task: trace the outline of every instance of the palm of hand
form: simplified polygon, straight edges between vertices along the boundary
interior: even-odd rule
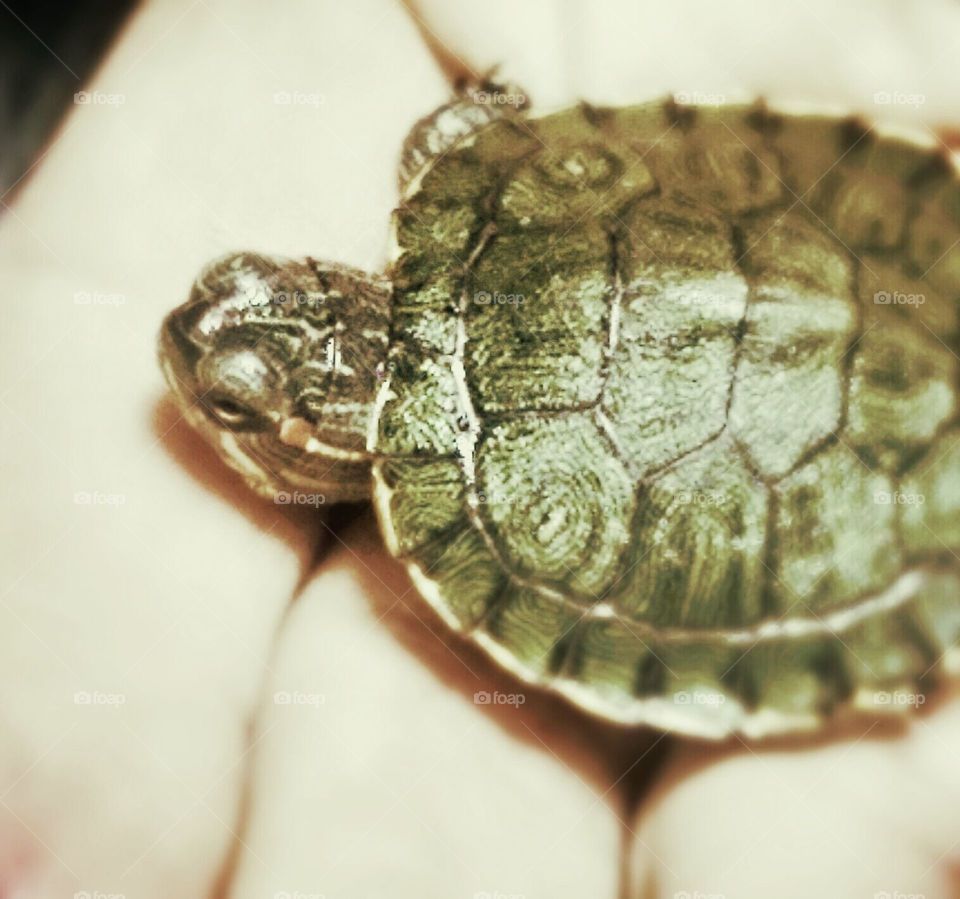
[[[31,528],[8,537],[15,564],[4,609],[6,638],[7,698],[5,826],[9,882],[48,895],[87,889],[141,896],[203,895],[213,882],[232,895],[475,895],[573,896],[632,895],[948,895],[948,860],[956,857],[958,773],[950,752],[960,727],[958,706],[946,703],[900,737],[865,729],[823,745],[714,748],[616,732],[533,695],[521,706],[480,707],[473,695],[519,689],[446,634],[379,546],[369,517],[332,533],[310,516],[286,516],[251,499],[164,405],[153,423],[134,413],[160,394],[151,350],[157,323],[206,257],[243,244],[291,254],[318,252],[375,270],[380,264],[398,148],[409,123],[444,99],[447,87],[404,11],[372,0],[349,9],[304,6],[282,15],[250,5],[144,10],[98,79],[104,89],[130,97],[119,110],[89,108],[73,119],[4,223],[3,263],[22,302],[11,313],[6,401],[20,438],[7,444],[10,507],[30,509]],[[851,11],[770,9],[744,26],[744,7],[637,14],[619,3],[557,12],[544,2],[517,10],[498,3],[467,13],[424,2],[412,15],[454,68],[463,56],[475,70],[505,59],[539,105],[588,98],[624,103],[670,89],[727,94],[767,91],[856,103],[894,85],[878,57],[923,75],[924,113],[946,121],[959,105],[946,60],[911,53],[909,37],[930,21],[954,26],[955,11],[930,9],[927,20],[878,23],[867,37]],[[110,318],[44,302],[80,290],[130,297]],[[63,496],[95,486],[126,498],[112,520],[89,507],[63,508]],[[127,700],[113,711],[74,705],[63,698],[89,690],[113,691]],[[294,106],[270,102],[278,91],[315,98]],[[59,439],[66,423],[76,443],[67,459]],[[65,364],[36,366],[51,345]],[[42,564],[55,545],[57,564]]]

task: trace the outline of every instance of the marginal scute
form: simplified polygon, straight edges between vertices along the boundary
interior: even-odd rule
[[[710,628],[744,628],[760,620],[764,613],[763,598],[765,578],[764,551],[768,504],[765,488],[757,483],[739,460],[730,442],[721,439],[690,455],[640,490],[629,552],[624,556],[622,577],[610,592],[626,615],[663,627]]]
[[[439,270],[462,270],[466,265],[469,243],[474,232],[485,215],[486,204],[492,192],[489,170],[463,155],[451,153],[442,166],[432,169],[424,178],[419,191],[404,200],[394,213],[393,224],[399,255],[392,263],[388,274],[395,287],[404,290],[418,285],[436,275]]]
[[[396,541],[394,549],[398,556],[406,557],[429,544],[457,534],[470,526],[465,513],[463,475],[458,463],[451,460],[423,459],[391,459],[382,464],[381,475],[385,488],[389,493],[389,509],[392,531]]]
[[[906,223],[908,199],[905,185],[868,173],[847,174],[842,171],[833,171],[824,180],[825,194],[831,197],[827,211],[827,221],[841,241],[852,248],[891,248],[900,244]]]
[[[784,195],[779,161],[750,122],[748,109],[742,108],[696,108],[686,128],[668,113],[669,106],[655,111],[655,121],[650,121],[650,112],[644,109],[625,109],[616,114],[616,133],[632,136],[632,143],[652,172],[662,194],[686,196],[726,214],[737,215],[771,206]],[[644,137],[636,136],[637,119],[647,119]]]
[[[498,235],[478,260],[468,284],[465,317],[467,337],[465,364],[469,383],[480,412],[513,412],[534,409],[552,410],[570,408],[598,400],[602,384],[601,371],[608,313],[612,297],[609,270],[609,238],[603,229],[591,219],[568,231],[543,236],[533,252],[528,242],[510,234]]]
[[[871,470],[844,444],[838,443],[820,453],[777,485],[778,503],[777,538],[778,564],[773,586],[779,594],[779,606],[793,616],[817,615],[879,591],[892,582],[902,563],[896,537],[896,490],[894,482],[884,474]]]
[[[496,175],[502,175],[505,168],[509,169],[525,157],[543,149],[543,143],[532,123],[511,118],[504,118],[479,131],[475,136],[468,139],[464,154],[469,161],[495,171]]]
[[[583,622],[571,650],[566,675],[585,685],[614,706],[627,707],[633,698],[646,698],[662,696],[668,673],[659,654],[660,646],[643,632],[630,626],[629,621],[613,619],[593,619]]]
[[[451,533],[446,541],[430,544],[428,552],[417,557],[416,563],[422,575],[432,581],[448,613],[452,615],[458,627],[464,630],[471,630],[495,607],[508,584],[507,576],[499,562],[492,554],[481,534],[473,528],[467,528],[459,532]]]
[[[581,616],[575,608],[531,587],[512,583],[482,626],[486,634],[513,654],[524,669],[536,675],[553,674],[555,666],[562,663],[564,646],[571,637]]]
[[[957,359],[948,349],[923,331],[923,326],[910,322],[911,308],[882,303],[868,307],[863,335],[856,348],[851,374],[847,438],[868,462],[895,473],[922,452],[946,420],[954,414],[956,405],[955,385],[958,375]],[[894,293],[880,298],[894,300],[902,294]]]
[[[940,554],[960,552],[960,429],[954,428],[944,433],[929,450],[927,456],[903,479],[896,498],[901,511],[903,537],[907,552]]]
[[[900,246],[905,235],[911,202],[910,183],[931,168],[931,151],[897,140],[881,140],[866,128],[841,135],[837,159],[824,174],[812,197],[807,200],[841,241],[852,250],[891,250]]]
[[[917,626],[909,610],[898,609],[886,615],[873,616],[844,633],[844,656],[850,679],[857,689],[857,702],[861,707],[881,712],[903,712],[902,703],[898,697],[914,695],[920,687],[923,677],[938,660],[931,646],[917,631]]]
[[[744,229],[745,254],[742,262],[751,290],[729,414],[729,426],[758,470],[769,478],[783,477],[810,448],[840,427],[844,389],[843,358],[857,326],[857,303],[851,292],[852,266],[842,251],[801,215],[764,216]]]
[[[700,640],[676,644],[664,643],[657,648],[658,657],[664,668],[664,698],[675,707],[677,713],[703,719],[700,726],[708,730],[712,728],[725,732],[743,711],[743,699],[730,687],[729,675],[745,652],[742,648],[705,638]]]
[[[933,574],[921,590],[914,604],[916,620],[930,644],[936,650],[938,667],[953,677],[960,675],[960,602],[956,601],[960,593],[960,576],[954,571],[940,571]],[[923,674],[931,674],[932,667]]]
[[[810,637],[776,639],[758,643],[742,654],[737,663],[727,674],[726,679],[745,700],[756,716],[758,730],[762,729],[765,719],[772,722],[778,717],[791,720],[791,730],[810,731],[817,729],[825,716],[850,695],[851,688],[845,671],[841,645],[833,638],[819,634]],[[771,723],[770,730],[774,732],[784,729],[782,724]]]
[[[636,714],[633,704],[637,701],[649,704],[648,715],[660,724],[707,736],[721,736],[736,728],[744,709],[742,698],[731,689],[728,678],[745,651],[709,639],[672,645],[652,637],[624,618],[586,621],[582,624],[565,673],[624,714]]]
[[[912,328],[931,344],[949,343],[960,325],[958,305],[956,300],[936,289],[931,283],[906,273],[902,266],[884,256],[865,254],[860,261],[858,279],[860,300],[863,309],[865,330],[870,328],[877,314],[884,311],[881,307],[889,307],[899,315],[904,328]]]
[[[780,126],[771,139],[773,148],[782,162],[783,174],[790,186],[792,195],[801,205],[823,209],[822,199],[825,195],[823,181],[845,158],[864,150],[871,139],[870,132],[862,128],[852,129],[850,120],[831,116],[787,116],[780,117]]]
[[[960,198],[960,190],[955,183],[931,198],[921,206],[911,226],[907,246],[908,258],[917,274],[954,301],[960,300]]]
[[[450,455],[457,452],[457,439],[462,412],[459,407],[456,383],[449,365],[442,359],[422,358],[419,362],[408,353],[392,354],[389,364],[392,370],[388,396],[379,418],[376,448],[378,452],[390,454],[413,454]]]
[[[603,407],[620,442],[638,475],[645,475],[700,445],[723,428],[736,348],[736,331],[746,309],[747,284],[736,270],[728,228],[720,218],[682,202],[652,198],[636,205],[624,222],[623,285],[617,346],[609,367]],[[638,372],[642,372],[642,389],[638,389]]]
[[[635,500],[633,484],[621,462],[611,453],[587,414],[520,419],[493,426],[479,449],[477,461],[478,485],[485,497],[480,510],[498,546],[513,569],[524,576],[565,585],[569,589],[595,599],[618,575],[620,547],[627,543]]]

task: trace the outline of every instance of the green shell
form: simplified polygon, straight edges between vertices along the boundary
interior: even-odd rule
[[[546,685],[600,716],[711,737],[816,729],[839,710],[894,710],[917,703],[942,675],[957,672],[960,624],[960,425],[957,419],[957,302],[960,297],[960,185],[942,155],[842,118],[778,115],[759,107],[684,108],[669,103],[618,109],[580,107],[542,118],[494,122],[447,153],[412,188],[395,215],[397,254],[390,271],[395,287],[389,372],[369,448],[384,455],[375,470],[378,508],[391,551],[408,563],[419,588],[446,620],[528,682]]]

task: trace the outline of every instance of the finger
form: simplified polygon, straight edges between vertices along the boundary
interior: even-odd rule
[[[237,896],[273,895],[280,890],[335,896],[535,896],[570,897],[615,895],[618,874],[619,823],[607,803],[562,750],[554,751],[526,715],[530,698],[520,685],[487,678],[479,658],[460,652],[412,594],[410,583],[398,564],[386,560],[377,535],[368,527],[365,536],[353,533],[302,595],[286,624],[257,739],[252,815],[237,878]],[[436,669],[449,671],[446,679],[437,678]]]
[[[163,312],[181,301],[198,266],[208,257],[237,246],[326,254],[357,264],[382,261],[394,188],[397,149],[408,123],[447,92],[426,56],[409,55],[417,40],[391,2],[288,4],[281,14],[258,3],[148,4],[137,17],[3,217],[0,261],[8,303],[3,328],[4,502],[18,513],[18,526],[5,529],[0,665],[4,712],[0,745],[3,882],[9,891],[51,896],[84,890],[152,897],[196,895],[214,880],[231,843],[246,758],[246,734],[279,617],[313,552],[313,534],[249,495],[191,435],[168,406],[155,360],[155,339]]]
[[[960,27],[960,8],[946,1],[905,7],[860,0],[840,6],[828,0],[797,4],[754,4],[746,0],[709,4],[691,0],[668,4],[640,4],[626,0],[516,5],[507,0],[453,6],[443,0],[416,0],[414,11],[430,34],[453,56],[479,71],[501,62],[510,78],[528,88],[538,108],[585,99],[603,103],[632,104],[671,92],[689,95],[692,102],[713,103],[763,96],[843,107],[876,116],[942,124],[954,121],[960,105],[960,86],[954,74],[952,36]]]
[[[951,872],[960,856],[960,774],[954,760],[960,732],[960,700],[953,699],[931,715],[916,718],[904,737],[879,736],[877,727],[842,741],[827,741],[819,747],[775,748],[741,745],[725,755],[688,744],[664,771],[664,780],[647,809],[639,814],[634,849],[634,882],[639,895],[644,883],[650,896],[717,895],[744,897],[872,896],[921,895],[929,898],[954,896]]]

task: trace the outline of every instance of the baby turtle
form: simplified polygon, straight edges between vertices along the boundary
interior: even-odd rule
[[[505,669],[603,718],[710,738],[816,730],[842,713],[903,712],[960,667],[960,420],[958,416],[958,301],[960,297],[960,185],[947,154],[841,116],[778,113],[763,104],[695,108],[671,101],[621,108],[576,107],[534,119],[519,91],[466,91],[416,125],[404,145],[391,257],[383,276],[309,258],[294,261],[239,252],[211,263],[163,326],[159,352],[167,379],[185,415],[257,492],[283,500],[374,501],[388,551],[406,563],[418,591],[451,627],[472,639]]]

